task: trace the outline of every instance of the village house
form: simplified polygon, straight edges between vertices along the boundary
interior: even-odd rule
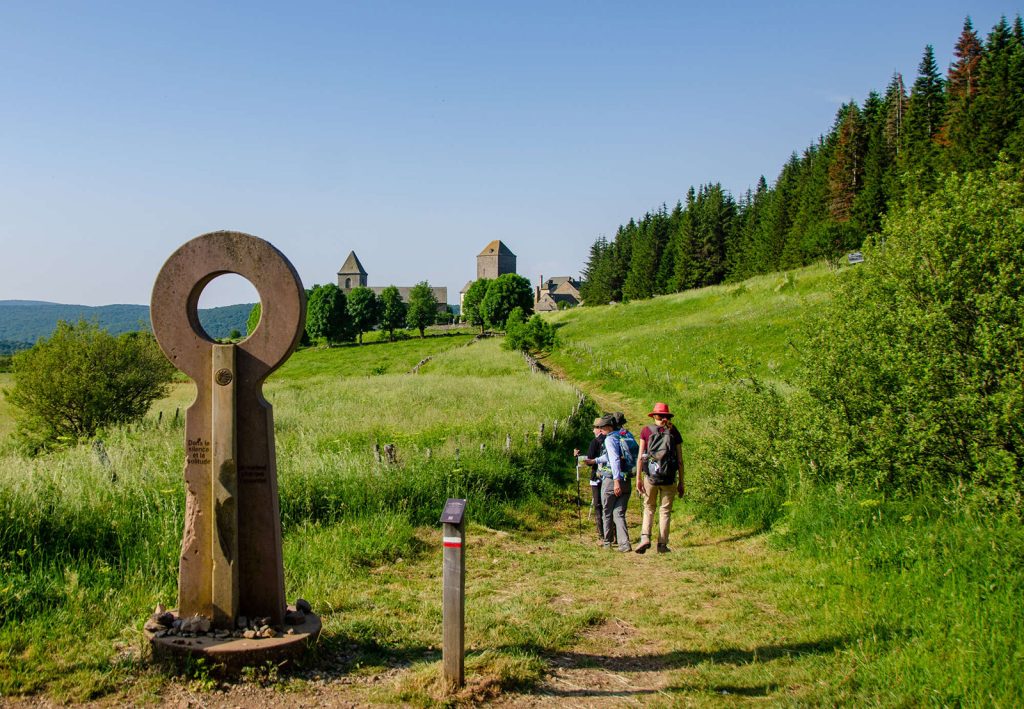
[[[553,311],[580,304],[581,298],[579,289],[581,284],[579,280],[566,276],[551,277],[545,281],[542,274],[539,279],[539,284],[534,290],[534,312],[540,312]]]

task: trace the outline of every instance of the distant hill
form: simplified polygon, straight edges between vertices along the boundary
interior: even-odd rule
[[[100,306],[69,305],[38,301],[2,300],[0,304],[0,354],[9,353],[30,346],[40,338],[50,336],[59,320],[75,322],[81,319],[98,322],[99,326],[114,334],[142,330],[151,330],[151,325],[148,306],[124,304]],[[200,310],[199,317],[204,329],[212,338],[226,338],[235,328],[244,334],[248,317],[253,304],[241,304]]]

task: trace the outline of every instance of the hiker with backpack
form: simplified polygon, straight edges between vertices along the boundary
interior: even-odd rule
[[[599,468],[596,462],[589,463],[591,470],[589,482],[592,496],[592,507],[599,544],[603,544],[605,540],[605,531],[602,496],[601,491],[602,479],[599,473]],[[593,426],[594,439],[590,442],[586,457],[589,462],[600,456],[603,449],[605,436],[602,428],[603,424],[603,417],[594,419]],[[574,449],[574,456],[580,456],[580,449]]]
[[[625,518],[626,509],[631,492],[629,484],[629,475],[636,463],[639,447],[632,435],[628,431],[620,432],[615,416],[607,414],[601,418],[601,429],[605,436],[603,454],[595,458],[585,459],[587,464],[597,463],[602,477],[601,487],[605,537],[603,546],[610,548],[614,532],[619,552],[628,552],[632,550]]]
[[[648,415],[655,421],[642,429],[636,466],[636,489],[643,498],[644,502],[640,544],[636,548],[636,553],[643,554],[650,548],[655,507],[659,506],[659,532],[656,550],[660,553],[670,552],[668,545],[672,506],[676,496],[682,497],[685,493],[684,466],[681,452],[682,436],[672,422],[673,415],[666,404],[659,401]]]

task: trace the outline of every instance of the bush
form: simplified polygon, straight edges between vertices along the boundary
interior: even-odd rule
[[[932,196],[890,214],[880,235],[865,245],[865,263],[840,275],[830,303],[807,325],[795,395],[785,399],[774,386],[763,385],[738,398],[733,417],[702,499],[707,505],[737,502],[752,489],[773,490],[768,496],[777,506],[801,480],[858,487],[889,497],[909,496],[928,490],[969,490],[981,499],[1007,510],[1021,510],[1024,445],[1024,381],[1024,186],[1016,169],[1003,164],[990,174],[953,175]]]
[[[8,393],[8,401],[17,408],[18,432],[29,448],[36,450],[62,440],[77,440],[94,437],[100,429],[141,419],[155,399],[166,395],[174,369],[160,351],[151,333],[127,333],[116,337],[99,328],[97,324],[81,321],[76,325],[61,321],[50,338],[41,340],[31,349],[15,355],[13,363],[14,387]]]
[[[554,347],[556,340],[555,330],[551,324],[544,320],[538,315],[533,315],[529,320],[524,322],[524,316],[521,309],[517,307],[512,312],[506,322],[506,337],[503,344],[507,349],[529,351],[549,350]]]

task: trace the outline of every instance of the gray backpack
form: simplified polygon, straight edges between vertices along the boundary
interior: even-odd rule
[[[646,468],[649,482],[654,485],[669,485],[675,483],[678,469],[678,462],[672,442],[671,429],[660,431],[656,425],[651,424],[647,426],[650,433],[647,443],[646,451],[647,455]]]

